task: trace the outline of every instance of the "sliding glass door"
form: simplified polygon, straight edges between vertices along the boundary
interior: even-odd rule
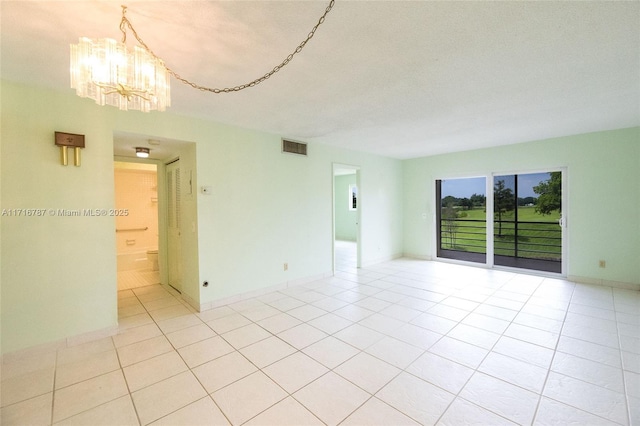
[[[438,206],[436,213],[437,219],[437,257],[462,260],[481,263],[486,263],[486,177],[471,178],[436,180],[436,195]]]
[[[561,218],[562,210],[562,171],[552,171],[554,172],[505,175],[497,175],[493,177],[494,219],[494,265],[514,267],[558,273],[562,273],[562,250],[563,230]]]
[[[436,180],[436,233],[437,257],[481,263],[491,266],[503,266],[558,273],[562,273],[564,224],[562,219],[563,203],[563,172],[559,170],[542,173],[496,174],[489,181],[484,177]],[[491,198],[487,201],[486,192],[494,189]]]

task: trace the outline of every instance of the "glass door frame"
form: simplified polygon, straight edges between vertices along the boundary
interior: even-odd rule
[[[435,200],[432,229],[435,231],[432,239],[433,249],[433,258],[438,261],[463,264],[471,266],[482,267],[499,270],[506,270],[514,272],[522,272],[557,277],[566,277],[568,269],[569,233],[568,222],[570,207],[568,201],[568,167],[553,167],[537,169],[522,169],[493,171],[485,175],[478,174],[470,175],[461,174],[444,177],[434,177],[431,182],[434,189],[434,196]],[[494,264],[494,180],[495,176],[557,172],[562,173],[562,211],[559,225],[562,231],[561,238],[562,247],[561,272],[558,273],[504,266]],[[438,227],[439,227],[437,211],[440,207],[440,202],[437,198],[436,189],[436,181],[451,179],[464,179],[466,178],[485,178],[486,187],[485,191],[486,201],[486,262],[482,263],[453,259],[438,256],[439,246]]]

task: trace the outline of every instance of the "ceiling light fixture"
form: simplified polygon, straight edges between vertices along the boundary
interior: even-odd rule
[[[170,75],[181,82],[201,91],[216,93],[236,92],[256,85],[268,79],[291,61],[296,54],[300,53],[310,39],[314,36],[317,29],[325,20],[326,16],[334,6],[335,0],[331,0],[317,23],[302,42],[279,64],[260,77],[248,83],[226,88],[209,88],[192,82],[182,77],[165,65],[164,61],[157,56],[139,36],[126,16],[127,7],[123,5],[120,29],[123,35],[120,43],[110,38],[93,39],[81,37],[77,45],[71,45],[70,78],[71,88],[75,88],[78,96],[94,99],[97,104],[115,106],[123,110],[131,109],[146,112],[153,110],[164,111],[170,104]],[[126,47],[127,29],[130,29],[140,46],[135,46],[133,52]]]
[[[148,158],[149,156],[150,150],[149,148],[141,147],[137,147],[135,148],[136,154],[136,156],[140,158]]]

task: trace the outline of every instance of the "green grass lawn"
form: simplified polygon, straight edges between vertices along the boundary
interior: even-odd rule
[[[518,256],[527,258],[560,260],[561,254],[561,229],[558,224],[560,212],[554,212],[550,215],[541,215],[535,212],[535,207],[518,207],[518,233],[517,242]],[[455,239],[448,230],[446,221],[442,221],[442,248],[446,249],[482,253],[486,253],[486,214],[483,209],[474,209],[459,212],[459,216],[467,214],[453,222],[455,229]],[[502,215],[502,231],[500,236],[497,222],[494,227],[494,253],[500,255],[515,256],[516,243],[515,232],[515,212],[510,212]],[[519,222],[536,222],[535,224]]]

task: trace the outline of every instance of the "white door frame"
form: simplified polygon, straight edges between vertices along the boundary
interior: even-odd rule
[[[362,204],[362,193],[360,171],[360,166],[340,163],[332,163],[331,177],[332,193],[332,198],[331,202],[332,208],[332,236],[331,241],[332,263],[332,271],[335,275],[335,227],[336,229],[335,204],[336,195],[335,180],[336,172],[340,169],[345,169],[354,170],[356,175],[356,183],[358,194],[358,202],[356,212],[356,239],[357,261],[357,268],[361,268],[362,261],[361,238],[361,232]]]

